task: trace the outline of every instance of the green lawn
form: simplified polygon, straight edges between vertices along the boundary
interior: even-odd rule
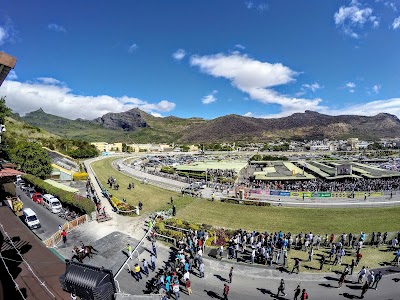
[[[171,208],[170,199],[172,196],[178,211],[183,207],[184,207],[195,201],[195,199],[191,197],[181,197],[179,193],[170,191],[147,184],[144,184],[116,170],[111,166],[111,162],[117,158],[108,158],[106,159],[100,160],[93,163],[91,165],[96,175],[105,188],[106,187],[111,194],[122,200],[122,198],[126,198],[127,202],[136,206],[140,200],[143,204],[143,209],[142,213],[148,213]],[[111,176],[116,179],[120,187],[118,191],[110,189],[107,185],[107,179]],[[129,183],[134,183],[134,189],[128,190],[127,188]]]
[[[169,200],[172,195],[177,208],[177,217],[188,221],[235,229],[242,229],[262,231],[288,231],[295,233],[311,231],[318,234],[352,232],[357,233],[364,231],[368,233],[380,231],[396,232],[400,229],[398,219],[400,212],[400,207],[382,208],[357,208],[353,209],[345,208],[332,209],[312,208],[264,207],[248,206],[210,201],[188,197],[181,197],[178,193],[169,191],[149,185],[144,185],[112,168],[111,163],[114,158],[109,158],[92,163],[93,168],[100,181],[106,186],[107,178],[112,175],[120,185],[120,190],[110,192],[122,199],[124,196],[128,202],[137,205],[140,199],[144,205],[144,213],[169,208]],[[127,190],[128,182],[134,182],[135,186],[134,190]]]

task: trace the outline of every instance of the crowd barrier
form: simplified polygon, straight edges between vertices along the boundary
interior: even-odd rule
[[[61,227],[68,233],[78,227],[87,221],[88,217],[87,215],[83,215],[69,222],[67,222]],[[43,241],[47,248],[53,248],[57,246],[62,240],[61,231],[58,231],[55,233],[49,238]]]
[[[237,194],[239,190],[244,190],[244,194],[245,198],[249,198],[252,195],[283,196],[281,197],[295,197],[314,198],[362,198],[366,196],[369,197],[381,197],[385,195],[390,195],[391,192],[367,192],[363,191],[353,192],[349,191],[337,192],[323,192],[319,191],[315,192],[301,191],[298,192],[294,191],[279,190],[259,189],[251,189],[238,187],[236,190]],[[396,193],[392,192],[394,194]]]

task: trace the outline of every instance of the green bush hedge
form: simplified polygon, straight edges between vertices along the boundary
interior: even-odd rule
[[[73,207],[78,209],[84,213],[89,214],[95,210],[95,204],[89,199],[71,192],[65,191],[53,186],[48,183],[37,177],[32,175],[27,174],[22,176],[25,181],[28,182],[35,187],[35,189],[44,193],[52,194],[60,200],[62,204]]]

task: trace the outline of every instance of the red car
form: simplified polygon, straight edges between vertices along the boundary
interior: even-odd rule
[[[37,203],[40,204],[42,203],[43,195],[37,192],[36,192],[32,194],[32,200]]]

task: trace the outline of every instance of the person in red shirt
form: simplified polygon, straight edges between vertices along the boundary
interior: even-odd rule
[[[305,288],[304,290],[303,288],[302,292],[300,300],[301,298],[301,300],[305,300],[308,299],[308,295]]]
[[[229,285],[225,284],[224,285],[223,294],[224,298],[222,299],[227,300],[228,300],[229,289]]]
[[[64,229],[61,233],[62,239],[64,244],[65,244],[67,239],[66,235],[66,231]]]

